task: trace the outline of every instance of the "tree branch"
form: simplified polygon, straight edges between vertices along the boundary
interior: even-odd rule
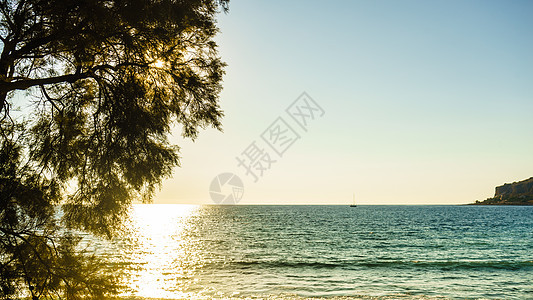
[[[73,83],[78,80],[88,78],[95,77],[95,72],[100,71],[111,70],[115,71],[121,68],[130,66],[134,66],[144,68],[150,65],[146,63],[130,62],[121,63],[114,66],[107,64],[100,65],[90,69],[89,71],[83,72],[79,72],[79,67],[76,73],[52,77],[31,79],[32,78],[22,79],[18,80],[9,82],[5,82],[0,81],[0,93],[6,93],[10,91],[17,90],[24,90],[34,86],[41,86],[65,82],[66,83]]]
[[[83,72],[85,73],[69,74],[60,76],[44,78],[34,79],[30,79],[20,80],[12,82],[0,82],[0,92],[7,92],[15,90],[24,90],[29,88],[33,86],[39,86],[59,83],[66,82],[72,83],[80,79],[91,77],[91,73],[87,72]]]

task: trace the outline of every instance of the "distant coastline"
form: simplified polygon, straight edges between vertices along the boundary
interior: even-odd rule
[[[530,178],[522,181],[504,184],[495,188],[495,194],[493,198],[489,198],[485,200],[481,201],[478,200],[474,203],[468,205],[533,205],[533,177]]]

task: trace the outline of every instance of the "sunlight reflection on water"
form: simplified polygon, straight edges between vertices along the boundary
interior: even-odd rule
[[[328,299],[405,299],[482,298],[521,299],[530,294],[533,265],[530,254],[533,246],[531,208],[523,207],[424,206],[360,206],[355,210],[340,206],[237,206],[159,204],[155,205],[135,205],[131,212],[130,234],[108,243],[87,237],[91,247],[116,263],[116,272],[125,271],[124,283],[128,287],[121,296],[127,299],[302,299],[309,297],[324,297]],[[506,278],[505,284],[500,284],[499,278]]]
[[[188,235],[194,225],[191,221],[200,207],[195,205],[167,205],[163,204],[153,205],[140,205],[135,205],[131,213],[133,230],[132,247],[128,247],[123,254],[129,259],[134,267],[128,275],[128,286],[136,296],[166,298],[186,295],[181,292],[180,283],[184,283],[199,265],[198,253],[190,247]]]

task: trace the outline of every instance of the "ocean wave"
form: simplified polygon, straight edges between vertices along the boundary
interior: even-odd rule
[[[251,260],[249,261],[234,261],[224,263],[224,268],[228,269],[273,268],[304,268],[327,269],[339,268],[346,269],[375,268],[431,268],[447,270],[468,269],[483,269],[516,270],[533,270],[533,261],[481,261],[473,260],[439,261],[417,260],[374,260],[366,261],[362,260],[350,261],[327,262],[311,261],[297,261],[277,260],[271,261]],[[215,266],[218,268],[221,266]]]
[[[261,300],[334,300],[391,300],[396,299],[403,300],[401,299],[410,300],[443,300],[452,299],[442,296],[418,295],[404,294],[395,294],[380,296],[359,295],[349,296],[319,297],[306,297],[293,294],[279,294],[257,295],[218,297],[197,295],[197,297],[189,295],[187,298],[162,298],[130,297],[122,297],[121,300],[186,300],[184,299],[193,300],[206,300],[210,299],[217,300]],[[478,300],[483,300],[483,298],[478,298]]]

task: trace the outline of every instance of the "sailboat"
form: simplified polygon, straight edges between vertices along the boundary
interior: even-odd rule
[[[351,205],[349,206],[352,207],[357,207],[356,203],[355,202],[355,192],[353,195],[353,200]]]

